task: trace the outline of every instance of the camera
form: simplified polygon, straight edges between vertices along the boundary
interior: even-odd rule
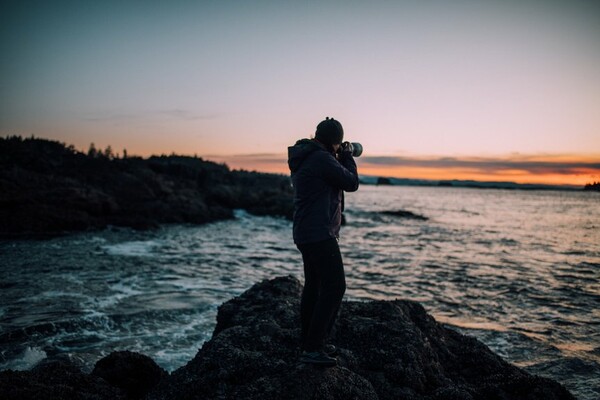
[[[343,142],[340,147],[339,152],[348,151],[352,154],[353,157],[358,157],[362,154],[363,150],[363,148],[361,144],[357,142]]]

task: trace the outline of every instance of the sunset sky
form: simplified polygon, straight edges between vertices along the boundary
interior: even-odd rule
[[[600,178],[600,2],[536,0],[476,1],[183,1],[157,2],[133,1],[4,1],[0,8],[0,135],[22,135],[56,139],[86,151],[90,143],[138,155],[180,153],[226,162],[232,167],[287,173],[286,150],[297,139],[313,135],[316,124],[328,115],[343,123],[347,140],[361,142],[366,150],[358,165],[362,174],[431,179],[469,179],[582,185]]]

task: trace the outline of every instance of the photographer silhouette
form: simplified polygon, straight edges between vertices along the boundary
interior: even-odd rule
[[[343,263],[338,243],[343,207],[343,191],[352,192],[358,189],[359,183],[356,164],[353,158],[355,147],[347,142],[343,143],[343,129],[341,124],[333,118],[327,118],[318,124],[314,139],[300,139],[295,145],[288,148],[288,160],[294,192],[293,240],[302,254],[305,282],[301,300],[301,344],[303,352],[300,357],[300,362],[329,366],[336,365],[335,349],[333,345],[324,346],[335,321],[346,287]]]

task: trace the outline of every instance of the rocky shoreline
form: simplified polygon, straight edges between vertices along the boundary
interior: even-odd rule
[[[461,334],[438,323],[417,303],[405,300],[360,302],[344,301],[331,340],[340,350],[338,367],[322,368],[298,363],[299,300],[302,287],[298,279],[288,276],[263,281],[219,307],[216,326],[211,339],[207,341],[188,364],[169,374],[146,356],[126,351],[113,353],[97,362],[92,374],[85,374],[68,362],[48,359],[30,371],[0,371],[0,398],[5,399],[275,399],[408,399],[414,400],[575,399],[562,385],[552,380],[532,375],[504,361],[476,339]]]
[[[59,142],[34,138],[15,137],[0,138],[0,238],[43,237],[116,226],[143,229],[156,228],[159,224],[180,223],[198,224],[232,218],[234,209],[244,209],[252,214],[291,217],[293,212],[292,198],[293,193],[288,176],[244,171],[232,171],[225,165],[185,156],[119,157],[110,151],[91,151],[86,154]]]

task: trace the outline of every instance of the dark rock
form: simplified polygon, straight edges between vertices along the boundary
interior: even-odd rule
[[[112,385],[124,390],[130,398],[135,399],[143,398],[149,391],[159,383],[162,378],[166,377],[168,373],[157,365],[152,359],[144,355],[127,351],[122,351],[118,352],[114,352],[97,362],[91,374],[102,378]]]
[[[376,183],[376,185],[392,185],[392,183],[390,179],[386,177],[378,177]]]
[[[566,389],[555,381],[531,375],[503,360],[474,338],[462,335],[437,323],[419,304],[407,301],[344,302],[331,340],[339,349],[338,366],[327,369],[298,364],[299,309],[300,283],[293,277],[283,277],[258,283],[241,295],[223,304],[219,309],[216,327],[211,340],[205,343],[193,360],[163,380],[149,395],[149,399],[409,399],[417,400],[538,399],[575,399]]]
[[[428,220],[428,218],[427,217],[404,210],[391,210],[389,211],[381,211],[381,214],[386,215],[397,217],[404,218],[419,220]]]
[[[111,385],[103,379],[97,376],[84,374],[76,367],[63,361],[58,362],[47,362],[29,371],[0,371],[0,398],[4,400],[37,400],[41,399],[48,400],[113,400],[126,399],[125,392]]]
[[[144,355],[127,351],[113,353],[97,362],[92,374],[85,374],[72,362],[64,358],[58,357],[53,360],[45,360],[30,371],[0,371],[0,399],[6,400],[39,399],[87,399],[96,400],[141,399],[168,374],[150,358]]]

